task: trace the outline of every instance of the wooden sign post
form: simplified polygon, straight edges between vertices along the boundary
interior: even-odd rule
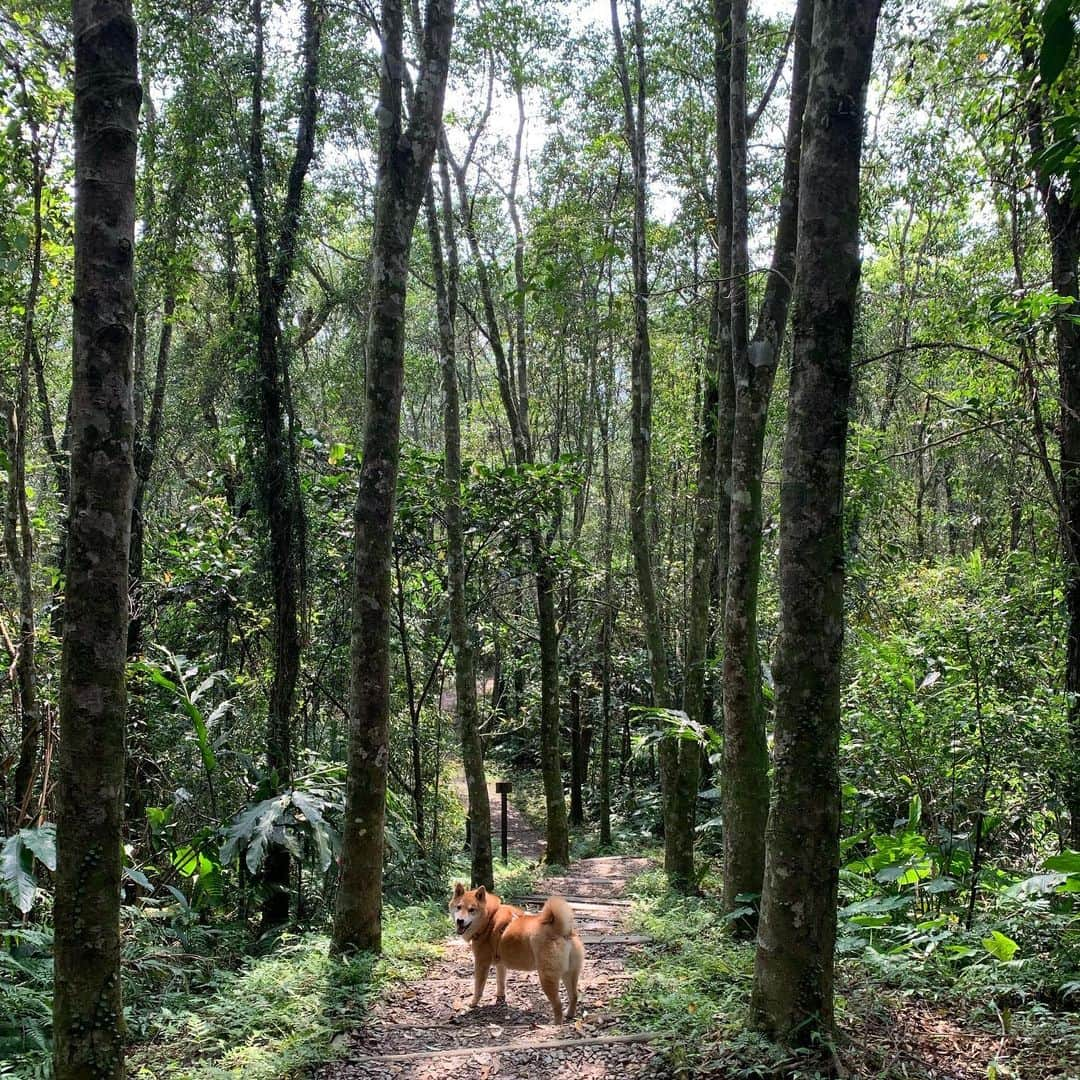
[[[508,781],[498,781],[495,786],[497,792],[501,797],[501,852],[504,865],[508,863],[508,795],[512,789],[512,783]]]

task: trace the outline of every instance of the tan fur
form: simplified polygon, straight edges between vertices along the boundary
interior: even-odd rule
[[[483,889],[467,890],[458,882],[449,904],[450,914],[463,938],[470,943],[474,957],[474,993],[471,1004],[474,1008],[480,1001],[491,965],[495,963],[497,975],[497,1003],[505,1003],[505,979],[507,969],[538,972],[540,984],[552,1007],[556,1024],[563,1022],[563,1012],[559,991],[560,982],[567,988],[568,1000],[567,1019],[573,1019],[576,1013],[579,979],[584,959],[584,946],[575,931],[572,910],[563,898],[551,896],[537,915],[531,915],[518,908],[501,903],[499,897]]]

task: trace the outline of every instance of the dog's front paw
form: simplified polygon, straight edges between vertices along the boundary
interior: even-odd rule
[[[505,994],[496,997],[495,1002],[496,1006],[504,1006],[506,1003],[506,998]]]

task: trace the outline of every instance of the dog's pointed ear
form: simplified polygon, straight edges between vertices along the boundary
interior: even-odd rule
[[[459,881],[454,884],[453,896],[456,898],[464,894],[465,890],[464,885]]]
[[[485,888],[482,884],[476,891],[476,898],[477,902],[483,904],[486,900],[487,893]]]

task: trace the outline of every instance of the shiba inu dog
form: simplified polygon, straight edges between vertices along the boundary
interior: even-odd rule
[[[507,969],[538,972],[540,984],[551,1005],[556,1023],[563,1023],[563,1011],[559,990],[560,982],[566,987],[568,998],[567,1019],[575,1018],[578,984],[584,958],[584,947],[574,928],[573,912],[564,899],[552,895],[537,915],[530,915],[521,909],[501,903],[500,898],[482,887],[469,891],[458,881],[448,905],[458,935],[470,943],[474,957],[474,991],[471,1006],[479,1004],[492,963],[497,967],[497,1004],[505,1003],[505,981]]]

